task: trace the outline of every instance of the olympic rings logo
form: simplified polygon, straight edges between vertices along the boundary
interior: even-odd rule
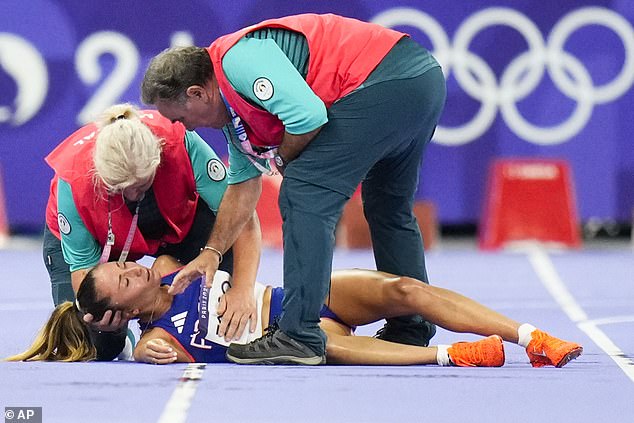
[[[457,29],[452,46],[444,29],[434,18],[416,9],[406,8],[390,9],[375,16],[372,21],[386,27],[392,27],[401,25],[415,27],[427,35],[433,44],[432,52],[442,66],[446,78],[453,71],[456,80],[468,95],[482,104],[471,122],[452,128],[438,126],[434,139],[437,143],[453,146],[463,145],[476,139],[489,129],[496,117],[498,106],[506,124],[519,137],[535,144],[548,145],[563,143],[580,132],[590,120],[595,105],[611,102],[624,94],[634,83],[634,30],[628,21],[616,12],[600,7],[587,7],[574,10],[558,21],[545,41],[538,27],[524,14],[509,8],[494,7],[481,10],[465,20]],[[577,58],[564,50],[564,46],[570,35],[584,26],[593,24],[603,26],[614,32],[623,43],[625,58],[619,74],[604,85],[595,86],[587,69]],[[515,57],[504,70],[499,81],[490,66],[479,56],[469,51],[470,43],[480,31],[495,25],[509,26],[520,33],[528,43],[528,50]],[[518,110],[517,103],[533,92],[543,78],[546,70],[554,85],[566,96],[576,102],[576,108],[565,121],[553,126],[541,127],[528,122]]]

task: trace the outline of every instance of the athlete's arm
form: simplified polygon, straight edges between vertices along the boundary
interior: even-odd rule
[[[135,361],[145,362],[152,364],[167,364],[177,362],[192,362],[191,358],[185,351],[180,344],[175,341],[169,335],[166,331],[157,327],[144,331],[133,352]]]
[[[171,256],[167,255],[161,255],[155,259],[151,266],[152,269],[157,271],[162,277],[172,273],[176,271],[183,266],[178,260]]]

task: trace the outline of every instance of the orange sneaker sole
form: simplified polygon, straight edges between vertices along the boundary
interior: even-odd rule
[[[555,367],[560,368],[581,355],[583,351],[583,347],[577,347],[569,352],[557,363]]]

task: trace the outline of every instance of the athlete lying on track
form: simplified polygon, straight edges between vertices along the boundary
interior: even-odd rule
[[[433,364],[463,366],[503,366],[505,359],[503,340],[524,346],[533,367],[552,366],[560,367],[582,354],[582,346],[558,339],[528,324],[521,324],[453,291],[423,284],[414,279],[375,271],[354,269],[333,272],[330,293],[322,309],[320,325],[327,335],[327,363],[379,365]],[[211,290],[201,290],[201,283],[192,283],[184,293],[173,296],[167,293],[169,286],[180,263],[169,257],[161,256],[148,268],[134,262],[101,264],[91,270],[81,284],[75,303],[65,302],[57,307],[31,348],[7,360],[85,361],[94,359],[96,354],[87,325],[82,320],[82,313],[91,313],[99,320],[106,310],[121,310],[127,318],[138,318],[143,334],[134,351],[135,360],[158,364],[181,362],[241,362],[240,357],[232,354],[233,350],[253,348],[249,342],[275,330],[275,321],[281,312],[284,293],[282,288],[275,288],[256,283],[254,293],[258,310],[257,322],[240,321],[239,326],[250,326],[236,342],[231,351],[227,352],[231,341],[217,335],[216,331],[225,309],[223,294],[230,286],[230,275],[217,271]],[[397,344],[370,337],[353,336],[355,327],[375,322],[383,318],[416,314],[450,331],[477,334],[487,337],[476,342],[464,342],[426,347]],[[291,338],[283,337],[275,342],[294,342]],[[307,357],[315,356],[307,350]]]

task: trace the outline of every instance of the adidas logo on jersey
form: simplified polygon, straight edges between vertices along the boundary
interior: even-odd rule
[[[175,315],[171,317],[171,320],[180,335],[183,331],[183,329],[188,311],[183,312]]]

